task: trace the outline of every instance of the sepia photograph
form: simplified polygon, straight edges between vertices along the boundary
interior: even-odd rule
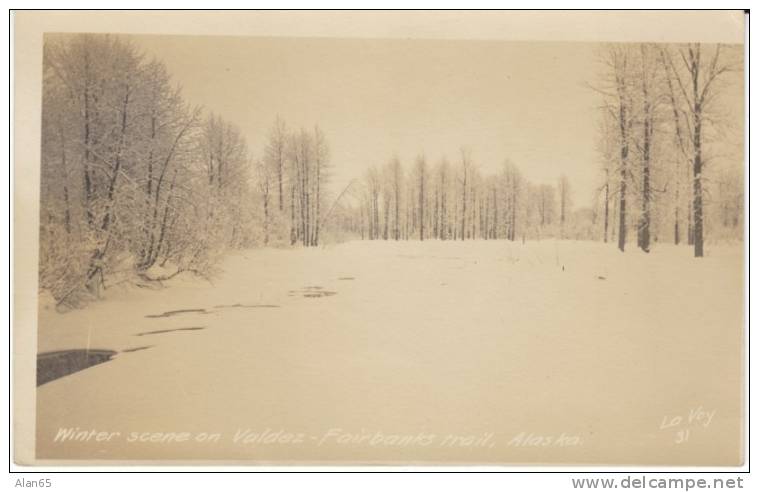
[[[446,38],[430,36],[289,36],[83,30],[44,31],[37,55],[25,60],[40,77],[30,88],[39,106],[34,137],[25,141],[38,158],[15,162],[16,175],[39,176],[28,188],[36,208],[15,210],[34,232],[15,255],[34,255],[30,322],[23,331],[32,339],[28,377],[14,382],[31,396],[29,411],[14,416],[30,434],[23,464],[187,463],[305,465],[508,465],[741,466],[745,463],[746,217],[745,93],[743,11],[711,13],[738,21],[732,42],[715,42],[712,38],[671,41]],[[652,16],[687,30],[688,16],[653,11]]]

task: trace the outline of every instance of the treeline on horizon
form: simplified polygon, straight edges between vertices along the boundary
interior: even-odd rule
[[[742,74],[740,52],[734,47],[715,45],[666,45],[630,43],[600,47],[598,55],[600,81],[588,87],[603,99],[598,112],[598,150],[602,163],[592,207],[574,208],[569,178],[560,174],[554,184],[535,184],[525,179],[517,166],[507,160],[499,173],[482,176],[467,149],[452,163],[445,157],[432,166],[422,154],[410,165],[402,166],[396,156],[383,166],[370,168],[362,180],[359,204],[344,227],[364,239],[510,239],[560,238],[611,241],[623,252],[633,234],[637,247],[648,253],[655,242],[693,245],[695,257],[704,256],[704,240],[743,239],[744,180],[740,150],[734,155],[720,153],[714,144],[726,138],[731,115],[722,114],[721,98],[731,82],[729,76]]]
[[[454,164],[444,157],[431,166],[423,155],[418,156],[410,168],[404,168],[397,156],[381,167],[370,167],[363,180],[358,205],[353,208],[352,219],[344,222],[341,226],[363,239],[426,240],[430,239],[449,240],[493,239],[523,240],[551,237],[587,239],[592,237],[592,217],[588,209],[573,210],[571,188],[568,178],[562,174],[555,184],[535,184],[526,179],[516,165],[507,160],[500,173],[489,175],[481,173],[467,149],[461,149],[459,157]]]
[[[660,47],[611,47],[604,53],[605,83],[596,88],[606,101],[599,118],[599,152],[604,164],[593,207],[575,207],[569,178],[562,175],[552,184],[532,183],[508,160],[496,174],[482,174],[468,149],[449,161],[444,158],[433,163],[422,156],[404,166],[397,157],[379,167],[373,166],[343,190],[330,190],[330,152],[326,136],[319,127],[291,128],[279,117],[272,123],[264,149],[251,150],[237,125],[187,101],[161,61],[149,59],[125,36],[93,34],[45,36],[43,64],[39,265],[40,288],[50,293],[60,305],[77,306],[99,296],[102,289],[123,282],[164,280],[185,271],[208,277],[226,251],[260,246],[307,247],[348,239],[427,240],[505,239],[514,241],[549,237],[614,241],[623,248],[629,231],[634,231],[643,250],[658,240],[698,244],[698,238],[742,238],[743,179],[741,166],[712,165],[711,147],[716,121],[718,84],[697,92],[698,106],[688,96],[690,70],[679,66],[673,52],[662,56]],[[705,55],[698,59],[713,82],[728,72],[713,67],[720,65]],[[648,50],[659,50],[656,58],[647,58]]]

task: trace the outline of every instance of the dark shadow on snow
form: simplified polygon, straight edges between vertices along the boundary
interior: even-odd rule
[[[160,334],[181,331],[193,331],[202,330],[206,327],[184,327],[182,328],[168,329],[151,331],[147,332],[138,333],[134,336],[142,336]]]
[[[330,291],[326,290],[321,286],[306,286],[300,290],[293,290],[289,291],[288,295],[293,296],[300,295],[306,298],[316,298],[332,296],[338,293],[335,291]]]
[[[44,384],[90,367],[99,364],[109,361],[116,353],[115,351],[98,349],[75,349],[71,350],[67,350],[43,353],[37,355],[37,386]]]
[[[122,350],[123,353],[128,353],[135,352],[148,349],[152,347],[153,346],[143,346],[139,347],[135,347],[127,349]]]
[[[277,308],[281,306],[269,304],[242,304],[236,303],[238,304],[226,305],[218,305],[213,307],[218,309],[225,308]]]
[[[310,292],[304,292],[302,293],[303,297],[310,298],[316,298],[332,296],[337,294],[337,292],[335,291],[314,291]]]
[[[191,313],[204,314],[209,314],[209,312],[204,309],[184,309],[180,310],[167,311],[163,313],[155,315],[146,315],[145,318],[156,318],[169,317],[181,314]]]

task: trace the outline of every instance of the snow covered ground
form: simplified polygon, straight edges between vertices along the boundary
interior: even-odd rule
[[[735,464],[740,460],[743,296],[743,245],[712,246],[706,258],[695,260],[690,248],[659,245],[648,256],[631,248],[624,254],[605,244],[548,240],[524,244],[501,241],[451,242],[354,242],[311,249],[245,251],[229,257],[214,280],[176,278],[164,289],[110,289],[106,300],[63,314],[44,306],[40,309],[39,352],[86,348],[118,351],[112,360],[42,385],[37,390],[37,457],[41,459],[199,459],[304,462],[434,462]],[[64,440],[65,431],[78,428],[90,437]]]

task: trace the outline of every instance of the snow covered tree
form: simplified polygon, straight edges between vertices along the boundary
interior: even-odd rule
[[[131,277],[163,278],[186,270],[206,274],[224,250],[249,244],[251,226],[248,202],[249,158],[244,138],[236,127],[218,116],[203,117],[201,109],[186,102],[161,61],[149,60],[126,38],[107,34],[47,35],[44,42],[43,83],[40,244],[40,284],[61,303],[76,306],[88,298],[98,297],[104,287]],[[157,267],[167,271],[161,275],[153,272]]]
[[[676,117],[677,131],[683,136],[683,146],[686,150],[691,165],[692,189],[693,235],[694,253],[696,257],[702,257],[704,252],[704,168],[709,160],[704,148],[708,140],[705,134],[715,122],[714,114],[718,101],[720,84],[728,73],[737,70],[737,64],[730,60],[730,53],[725,53],[728,49],[720,45],[709,46],[696,43],[682,46],[671,47],[666,50],[664,56],[670,78],[674,83],[673,93],[677,95],[672,98]]]
[[[630,166],[630,149],[633,120],[633,96],[634,84],[632,72],[633,68],[632,53],[632,45],[610,45],[601,53],[600,60],[605,68],[602,75],[603,85],[598,89],[604,96],[604,110],[610,114],[615,122],[614,128],[617,151],[619,158],[615,172],[618,178],[618,187],[616,191],[618,202],[618,225],[617,246],[623,252],[626,244],[628,215],[628,193]]]

